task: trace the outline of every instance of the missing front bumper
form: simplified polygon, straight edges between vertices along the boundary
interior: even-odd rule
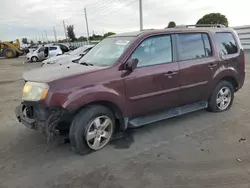
[[[68,112],[64,109],[60,107],[48,107],[46,108],[37,103],[29,104],[31,103],[26,104],[24,103],[16,107],[15,112],[17,118],[19,122],[20,122],[30,129],[37,130],[42,133],[46,135],[47,140],[51,140],[52,137],[59,134],[58,125],[59,122],[63,120],[64,115],[68,114]]]

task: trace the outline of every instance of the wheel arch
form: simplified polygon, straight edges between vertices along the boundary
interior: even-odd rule
[[[235,90],[235,92],[237,91],[239,86],[238,79],[237,80],[238,76],[236,75],[240,74],[232,67],[226,68],[224,67],[222,67],[216,71],[213,77],[214,84],[213,85],[212,89],[214,89],[219,82],[223,80],[230,82],[233,86]]]
[[[227,81],[231,83],[232,84],[235,91],[235,93],[238,89],[238,83],[235,78],[236,77],[230,76],[224,76],[226,77],[222,77],[219,81]]]
[[[34,57],[38,58],[36,59],[39,60],[39,59],[37,55],[32,55],[30,59],[32,59]]]
[[[113,114],[115,118],[116,122],[116,130],[124,130],[128,127],[126,125],[125,127],[125,122],[123,117],[122,115],[122,111],[118,105],[113,102],[105,100],[97,100],[99,101],[94,101],[87,103],[80,107],[74,112],[74,116],[76,115],[85,108],[89,106],[96,105],[104,106],[105,107],[109,109]]]

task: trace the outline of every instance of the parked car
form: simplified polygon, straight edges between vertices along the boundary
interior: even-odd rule
[[[23,76],[25,83],[23,90],[22,102],[16,109],[16,116],[18,120],[28,127],[46,133],[47,137],[68,132],[72,149],[77,153],[84,154],[104,148],[109,142],[115,131],[125,130],[129,127],[137,127],[168,118],[184,114],[205,108],[213,112],[220,112],[228,110],[233,103],[234,93],[243,87],[245,76],[245,58],[241,43],[235,31],[229,28],[200,27],[194,28],[178,28],[155,30],[147,30],[110,36],[104,39],[82,58],[80,64],[73,63],[69,65],[45,67],[26,72]]]
[[[63,54],[70,51],[69,45],[68,47],[67,45],[58,43],[54,43],[53,46],[59,46],[60,48],[63,53]]]
[[[60,65],[65,64],[72,63],[72,61],[74,61],[78,60],[82,57],[95,46],[93,45],[85,45],[87,46],[80,47],[74,50],[75,51],[68,52],[60,56],[58,56],[52,57],[43,61],[41,65],[42,66],[50,65],[54,64],[58,64]]]
[[[41,46],[36,50],[27,54],[26,56],[27,60],[33,62],[42,61],[46,59],[47,58],[48,58],[61,55],[63,54],[63,52],[59,46],[55,46],[56,45],[52,46]]]

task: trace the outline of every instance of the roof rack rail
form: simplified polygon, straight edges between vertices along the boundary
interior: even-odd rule
[[[226,28],[226,26],[222,24],[198,24],[194,25],[178,25],[174,28],[181,28],[196,27],[209,27],[222,28]]]
[[[152,30],[156,30],[153,28],[149,28],[151,29],[143,29],[140,31],[145,31]]]

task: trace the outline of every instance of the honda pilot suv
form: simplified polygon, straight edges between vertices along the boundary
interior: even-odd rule
[[[236,33],[233,29],[222,27],[197,27],[191,28],[187,26],[169,29],[149,30],[114,35],[106,38],[99,43],[77,63],[59,66],[53,66],[36,69],[23,73],[25,84],[23,88],[22,101],[16,109],[17,119],[29,128],[39,130],[49,138],[55,135],[68,134],[73,151],[79,154],[84,154],[104,148],[110,141],[115,132],[125,130],[129,127],[136,127],[205,108],[213,112],[220,112],[228,110],[233,103],[234,95],[243,85],[245,77],[245,58],[241,43]]]

